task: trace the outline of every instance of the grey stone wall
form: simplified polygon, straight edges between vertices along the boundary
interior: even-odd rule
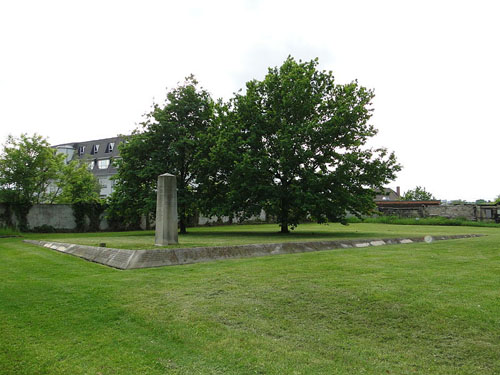
[[[396,216],[402,218],[409,218],[426,217],[422,208],[401,208],[383,207],[379,207],[379,212],[380,212],[387,216]]]
[[[383,207],[379,207],[379,211],[388,216],[397,216],[403,218],[417,218],[434,217],[459,218],[463,218],[474,221],[477,220],[482,220],[485,218],[481,214],[481,208],[476,205],[441,205],[437,206],[427,206],[403,208]]]
[[[477,214],[478,210],[476,205],[451,205],[447,206],[429,206],[426,208],[427,216],[435,216],[451,218],[465,218],[469,220],[477,220]]]
[[[216,223],[224,224],[228,224],[229,222],[229,217],[225,216],[221,217],[220,219],[216,217],[209,217],[199,216],[198,219],[198,224],[196,225],[204,226],[202,225],[218,224]],[[249,222],[265,222],[267,218],[264,210],[262,210],[258,216],[254,216],[248,219]],[[239,221],[235,218],[232,222],[236,223]]]
[[[57,230],[70,231],[75,229],[76,225],[71,205],[61,204],[39,204],[32,207],[28,215],[28,227],[31,229],[45,225],[51,226]],[[200,216],[196,218],[196,225],[209,225],[219,223],[218,219],[214,217],[210,218]],[[110,228],[106,219],[103,214],[100,224],[100,230],[106,230]],[[6,225],[3,217],[5,210],[5,206],[0,203],[0,226]],[[248,221],[264,221],[267,219],[264,211],[257,217],[253,217]],[[17,221],[15,216],[13,213],[11,219],[14,225],[17,225]],[[224,217],[220,223],[228,223],[229,219],[230,218]],[[145,230],[145,220],[142,220],[141,227]],[[150,225],[154,230],[154,220]]]
[[[389,208],[385,207],[379,210],[386,215],[397,216],[405,218],[430,217],[465,218],[469,220],[493,220],[494,217],[485,214],[486,208],[475,205],[442,205],[440,206],[433,206],[410,208]],[[53,227],[58,230],[63,230],[70,231],[75,229],[76,225],[71,206],[69,205],[35,205],[31,209],[28,215],[28,224],[31,229],[44,225],[48,225]],[[219,223],[217,218],[208,218],[201,216],[197,218],[197,225],[207,225]],[[0,203],[0,225],[5,225],[3,217],[5,210],[5,206]],[[266,221],[266,214],[262,211],[259,216],[248,221]],[[105,230],[109,229],[107,221],[103,216],[100,225],[100,229]],[[16,225],[16,219],[14,213],[12,216],[12,222]],[[223,218],[221,223],[227,223],[229,218]],[[145,223],[143,223],[143,230],[145,227]]]
[[[75,228],[76,225],[72,209],[70,205],[56,204],[58,205],[36,205],[32,207],[27,218],[30,229],[44,225],[48,225],[58,229],[70,230]]]
[[[51,226],[57,230],[70,231],[76,229],[76,224],[71,205],[63,204],[39,204],[33,206],[30,210],[27,216],[28,226],[31,229],[45,225]],[[0,203],[0,225],[5,225],[5,221],[3,217],[5,210],[5,206]],[[100,225],[100,230],[106,230],[108,227],[106,219],[102,217]],[[15,215],[13,212],[11,219],[13,224],[17,226],[17,220]]]

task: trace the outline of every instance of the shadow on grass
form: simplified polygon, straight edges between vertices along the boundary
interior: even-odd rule
[[[322,238],[326,239],[335,238],[351,238],[368,237],[380,235],[380,233],[370,232],[362,232],[364,233],[356,232],[295,232],[285,233],[270,231],[258,231],[254,232],[248,231],[227,231],[205,232],[189,232],[187,233],[178,235],[186,238],[190,237],[207,238],[221,237],[242,238],[246,237],[248,238],[261,237],[276,238],[277,240],[284,239],[295,239],[299,240],[302,238]]]

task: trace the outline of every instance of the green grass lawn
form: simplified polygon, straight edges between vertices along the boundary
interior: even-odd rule
[[[213,246],[226,246],[230,245],[300,241],[341,240],[363,238],[380,238],[415,237],[429,235],[463,234],[476,233],[486,233],[489,229],[472,227],[453,227],[431,226],[385,225],[370,223],[362,223],[350,224],[346,226],[337,223],[328,225],[308,224],[302,224],[288,234],[279,233],[279,226],[275,224],[241,225],[205,227],[188,228],[188,234],[179,236],[179,244],[166,246],[169,248],[182,247]],[[105,242],[106,247],[126,249],[159,249],[154,244],[154,231],[87,233],[83,234],[76,233],[40,234],[26,234],[26,238],[49,240],[95,246]],[[500,231],[500,227],[495,229]]]
[[[300,227],[286,240],[310,240],[311,231],[323,233],[313,238],[367,238],[469,233],[488,234],[479,238],[306,253],[212,262],[181,266],[121,271],[22,242],[17,238],[0,239],[0,374],[471,374],[500,374],[500,230],[496,228],[397,226],[378,224],[357,224],[346,227]],[[265,226],[257,226],[261,233],[251,234],[254,229],[235,227],[236,235],[230,235],[227,228],[200,228],[193,237],[198,244],[218,243],[227,235],[231,244],[235,241],[275,242],[283,237],[276,235],[267,236]],[[138,247],[151,240],[134,233],[129,236],[121,234],[103,234],[125,246],[127,237]],[[67,235],[29,235],[30,238],[72,239],[106,242],[97,235]],[[190,244],[192,234],[180,239]]]

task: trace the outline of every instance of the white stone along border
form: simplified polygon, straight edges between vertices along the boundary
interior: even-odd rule
[[[425,237],[358,240],[325,241],[293,242],[224,246],[185,248],[138,250],[117,249],[55,242],[28,240],[24,240],[24,242],[41,246],[50,249],[69,254],[94,262],[122,270],[187,264],[217,260],[284,254],[351,248],[363,248],[371,246],[376,246],[400,244],[408,244],[418,242],[428,242],[429,235]],[[465,235],[433,236],[431,241],[479,237],[484,235],[472,234]]]

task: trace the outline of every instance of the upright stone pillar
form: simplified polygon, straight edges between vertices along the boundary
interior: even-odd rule
[[[164,246],[170,244],[178,244],[178,227],[177,204],[177,199],[176,176],[167,173],[158,176],[157,193],[156,226],[155,227],[155,245],[160,246]]]

